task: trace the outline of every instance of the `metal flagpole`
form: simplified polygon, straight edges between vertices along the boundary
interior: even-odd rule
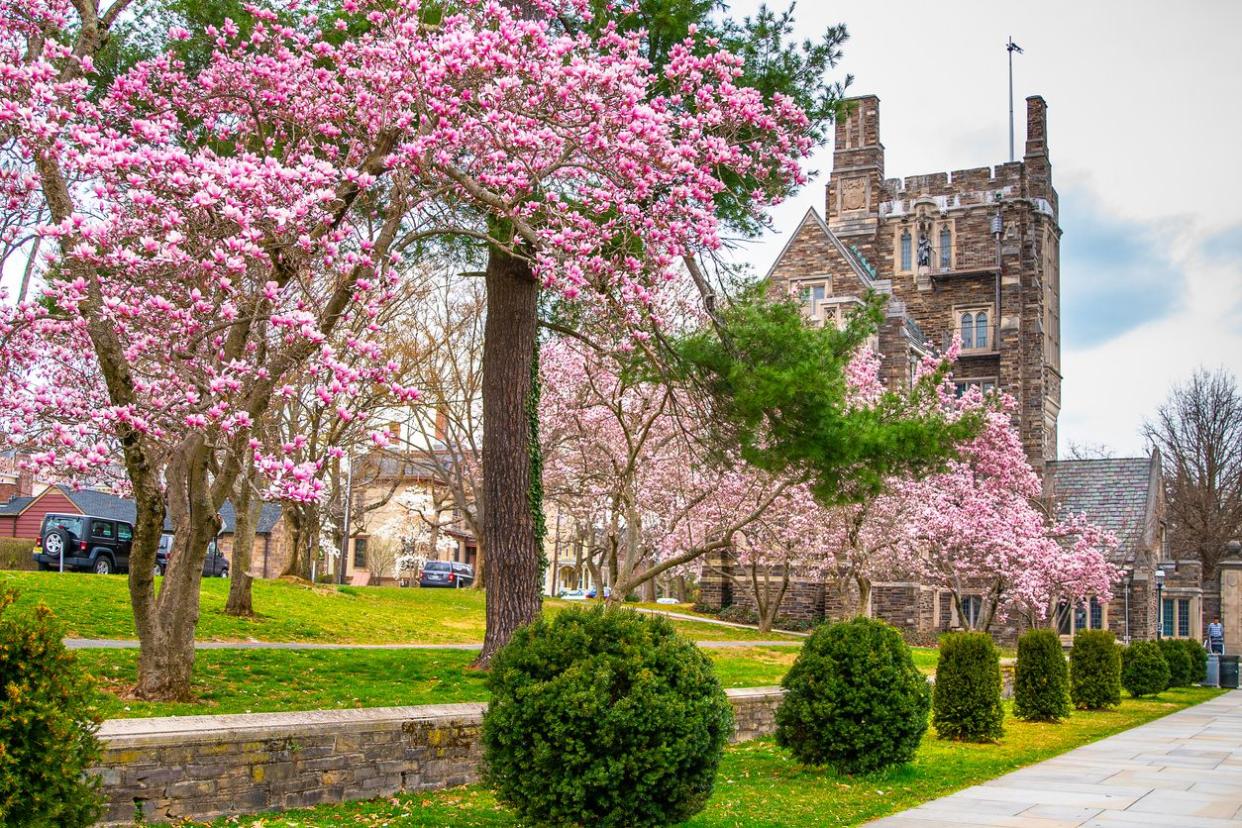
[[[1015,161],[1014,116],[1013,75],[1013,64],[1012,60],[1014,52],[1023,53],[1023,49],[1015,43],[1010,35],[1006,47],[1008,54],[1009,84],[1009,146],[1010,162]]]

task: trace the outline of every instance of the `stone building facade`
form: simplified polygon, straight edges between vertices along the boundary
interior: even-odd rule
[[[920,358],[930,350],[945,350],[956,334],[962,343],[954,379],[962,390],[971,385],[1000,390],[1014,398],[1016,423],[1028,458],[1055,509],[1082,513],[1120,538],[1113,560],[1127,573],[1118,594],[1107,607],[1063,608],[1056,623],[1066,635],[1083,626],[1108,626],[1122,638],[1154,638],[1159,611],[1154,588],[1156,567],[1165,567],[1163,610],[1172,605],[1174,630],[1198,635],[1203,602],[1193,564],[1164,562],[1164,507],[1159,456],[1105,461],[1057,461],[1057,423],[1061,404],[1059,200],[1052,182],[1045,101],[1039,96],[1028,97],[1025,151],[1021,160],[998,165],[886,179],[878,97],[855,98],[849,115],[837,124],[824,212],[809,210],[766,275],[773,294],[794,296],[816,324],[838,324],[869,290],[889,296],[886,318],[875,340],[888,386],[906,387]],[[949,595],[916,581],[873,584],[869,612],[922,641],[963,624]],[[781,610],[786,616],[811,619],[837,616],[856,605],[856,598],[819,579],[794,577]],[[734,571],[727,556],[717,556],[703,568],[701,601],[708,606],[756,605],[749,577]],[[1012,620],[992,626],[1002,641],[1012,641],[1019,631]],[[966,598],[966,611],[978,611],[973,598]]]

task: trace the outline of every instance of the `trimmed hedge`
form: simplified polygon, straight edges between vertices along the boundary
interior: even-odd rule
[[[1133,698],[1158,694],[1168,687],[1170,670],[1160,647],[1155,641],[1138,641],[1125,648],[1122,657],[1122,685]]]
[[[99,777],[86,773],[100,756],[100,747],[95,735],[100,722],[96,695],[91,678],[62,643],[63,629],[43,604],[29,612],[15,614],[11,607],[18,594],[12,590],[0,593],[0,739],[0,825],[76,828],[93,825],[102,812]]]
[[[1003,735],[1003,709],[1001,703],[1002,681],[999,663],[999,654],[990,635],[982,632],[962,632],[942,635],[933,698],[933,724],[940,738],[981,742],[995,741]]]
[[[562,826],[661,826],[683,821],[702,809],[711,795],[719,762],[733,725],[732,708],[713,671],[711,662],[694,644],[678,636],[665,618],[600,605],[589,609],[571,607],[522,627],[494,658],[487,685],[492,697],[483,721],[484,778],[525,823]]]
[[[1187,652],[1191,661],[1190,684],[1200,684],[1206,680],[1209,651],[1199,642],[1192,639],[1178,639]]]
[[[1034,721],[1056,722],[1069,716],[1068,667],[1058,634],[1051,629],[1033,629],[1022,635],[1018,641],[1014,694],[1015,703],[1014,712],[1018,718]]]
[[[801,763],[828,766],[840,773],[864,773],[911,761],[926,730],[930,693],[926,677],[915,667],[909,648],[894,627],[869,618],[856,618],[849,621],[822,626],[805,642],[797,659],[781,683],[787,692],[776,714],[776,742],[789,749]]]
[[[1178,639],[1162,639],[1157,642],[1168,667],[1169,677],[1165,689],[1172,687],[1185,687],[1193,683],[1193,676],[1196,666],[1182,641]]]
[[[1119,705],[1121,700],[1121,654],[1113,633],[1106,630],[1082,630],[1075,635],[1070,654],[1070,693],[1073,704],[1080,709],[1097,710]]]

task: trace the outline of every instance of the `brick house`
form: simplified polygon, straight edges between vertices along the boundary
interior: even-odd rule
[[[1045,485],[1045,495],[1060,508],[1079,511],[1116,532],[1112,497],[1124,503],[1125,533],[1115,559],[1128,573],[1121,601],[1131,600],[1130,612],[1093,605],[1081,627],[1096,621],[1138,638],[1154,636],[1156,598],[1149,588],[1162,555],[1164,508],[1158,457],[1110,461],[1057,461],[1057,424],[1061,400],[1058,196],[1052,184],[1044,100],[1036,95],[1027,99],[1027,136],[1022,160],[985,167],[886,179],[878,97],[854,98],[850,114],[836,124],[832,170],[827,183],[824,213],[809,209],[766,275],[772,293],[796,297],[811,321],[837,325],[868,290],[889,296],[886,317],[873,344],[882,356],[882,378],[891,387],[907,387],[914,367],[929,348],[943,350],[957,333],[963,345],[955,374],[959,388],[999,389],[1016,399],[1016,424],[1029,461]],[[948,594],[914,581],[897,580],[872,586],[871,614],[924,639],[962,624]],[[785,614],[808,619],[840,614],[842,599],[834,584],[794,576],[783,607]],[[735,577],[727,556],[707,561],[702,574],[702,601],[709,606],[755,605],[747,580]],[[1196,582],[1187,564],[1180,563],[1167,585]],[[1011,625],[992,629],[1003,640],[1012,640],[1018,630]],[[1066,611],[1062,625],[1074,630],[1082,615]],[[976,596],[964,601],[966,612],[978,611]],[[1173,600],[1197,602],[1199,596],[1179,593]],[[1062,501],[1052,481],[1054,475],[1065,495]]]
[[[136,513],[134,501],[101,490],[89,489],[76,490],[63,484],[49,486],[37,495],[13,496],[0,504],[0,536],[36,540],[44,517],[48,513],[85,514],[133,523]],[[265,503],[256,526],[256,540],[252,555],[251,575],[255,577],[277,577],[283,572],[290,555],[289,538],[279,503]],[[226,502],[221,509],[222,527],[218,542],[222,552],[230,561],[234,536],[235,516],[231,503]],[[171,532],[171,525],[166,523],[165,530]]]

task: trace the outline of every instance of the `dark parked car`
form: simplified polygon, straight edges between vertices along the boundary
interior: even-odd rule
[[[128,571],[133,529],[129,523],[95,516],[48,513],[44,518],[39,537],[39,542],[34,551],[34,559],[41,571],[60,569],[62,565],[65,570],[86,570],[101,574]]]
[[[213,540],[209,544],[202,570],[203,577],[214,577],[227,578],[229,573],[229,563],[227,559],[219,549],[217,542]],[[166,534],[161,536],[156,558],[155,575],[161,575],[165,574],[172,545],[173,536]]]
[[[474,572],[472,567],[462,563],[442,561],[428,561],[423,565],[419,575],[419,587],[444,587],[451,588],[472,586],[474,578]]]

